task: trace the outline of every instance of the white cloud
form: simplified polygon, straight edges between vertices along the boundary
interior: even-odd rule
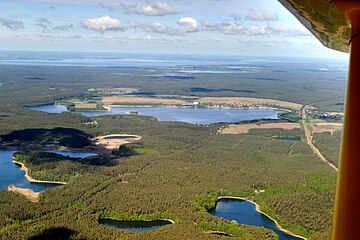
[[[15,31],[17,30],[24,29],[24,23],[21,21],[17,21],[12,19],[6,18],[1,18],[0,21],[1,24],[6,27],[10,29]]]
[[[245,33],[245,34],[250,35],[267,35],[271,33],[271,32],[268,27],[264,26],[262,27],[254,26],[250,26],[246,28]]]
[[[201,26],[201,30],[208,31],[213,31],[220,30],[221,28],[221,24],[213,22],[207,20],[203,20],[203,22],[202,20],[200,24]]]
[[[248,14],[245,18],[246,20],[259,21],[274,21],[278,20],[278,16],[276,14],[267,12],[268,11],[260,11],[252,9],[250,9]]]
[[[159,2],[155,4],[137,5],[126,5],[124,6],[126,14],[140,14],[148,16],[163,16],[168,15],[177,14],[177,10],[175,8],[171,7],[166,3],[161,3]]]
[[[229,23],[225,24],[222,30],[223,33],[227,35],[233,35],[244,34],[245,30],[245,28],[242,24],[238,24],[234,22]]]
[[[245,26],[242,24],[240,24],[233,22],[225,24],[224,25],[222,29],[222,32],[227,35],[266,35],[271,34],[271,33],[270,29],[266,26]]]
[[[269,22],[268,21],[267,26],[271,31],[276,32],[282,32],[286,30],[286,28],[282,22],[278,21],[273,21],[275,22]]]
[[[98,18],[90,19],[85,20],[81,22],[81,26],[86,29],[96,31],[102,33],[104,33],[108,31],[121,31],[125,30],[125,27],[121,21],[117,19],[113,18],[110,17],[106,15],[106,16]]]
[[[199,31],[198,22],[194,19],[190,17],[182,17],[178,22],[179,26],[179,30],[182,32],[188,33],[189,32],[194,32]]]
[[[141,25],[143,30],[149,32],[161,33],[170,34],[175,32],[176,31],[172,28],[168,26],[162,24],[158,22],[154,22],[156,23],[148,24],[143,24]]]

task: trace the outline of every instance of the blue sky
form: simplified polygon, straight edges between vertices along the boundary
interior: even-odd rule
[[[319,57],[324,58],[348,58],[347,54],[339,53],[324,47],[285,9],[275,0],[163,0],[159,1],[119,0],[0,0],[0,50],[64,51],[87,51],[133,53],[170,53],[193,54],[214,54],[246,56],[250,55],[263,56]]]

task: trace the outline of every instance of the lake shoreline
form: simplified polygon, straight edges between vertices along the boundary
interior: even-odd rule
[[[256,207],[256,211],[264,215],[274,222],[277,228],[281,231],[291,236],[299,238],[305,240],[307,240],[308,239],[302,236],[298,235],[297,235],[293,233],[288,230],[283,228],[277,221],[266,213],[262,212],[261,209],[260,205],[255,202],[252,200],[246,198],[229,196],[220,196],[222,197],[218,197],[217,201],[221,200],[222,199],[229,199],[246,201],[251,203],[255,205]]]
[[[25,172],[25,176],[28,181],[32,183],[40,183],[51,184],[55,184],[64,185],[68,183],[64,182],[51,181],[41,180],[37,180],[32,178],[28,173],[29,170],[23,163],[15,161],[14,156],[12,162],[16,164],[21,166],[21,170],[24,170]]]

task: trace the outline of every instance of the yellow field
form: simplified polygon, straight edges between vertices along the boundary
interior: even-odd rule
[[[228,127],[223,129],[219,131],[219,133],[224,134],[243,134],[248,133],[250,129],[271,129],[275,128],[288,129],[293,129],[300,128],[300,124],[298,123],[288,123],[285,122],[281,123],[267,123],[258,125],[256,124],[251,124],[237,125],[233,124],[228,126]]]

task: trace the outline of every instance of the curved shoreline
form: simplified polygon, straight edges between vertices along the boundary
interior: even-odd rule
[[[25,176],[29,182],[34,183],[40,183],[51,184],[55,184],[64,185],[68,183],[64,182],[49,181],[43,180],[39,180],[33,179],[30,175],[29,177],[28,171],[29,171],[28,169],[23,163],[15,161],[13,156],[13,160],[12,162],[16,164],[21,166],[21,170],[24,170],[25,172]]]
[[[298,235],[297,235],[293,233],[288,230],[284,229],[276,220],[267,214],[261,211],[261,207],[257,203],[252,200],[246,198],[229,196],[221,196],[220,198],[219,196],[217,201],[223,199],[230,199],[246,201],[251,203],[255,205],[256,207],[256,211],[264,215],[274,222],[277,228],[281,231],[291,236],[299,238],[305,240],[307,240],[308,239],[302,236]]]

